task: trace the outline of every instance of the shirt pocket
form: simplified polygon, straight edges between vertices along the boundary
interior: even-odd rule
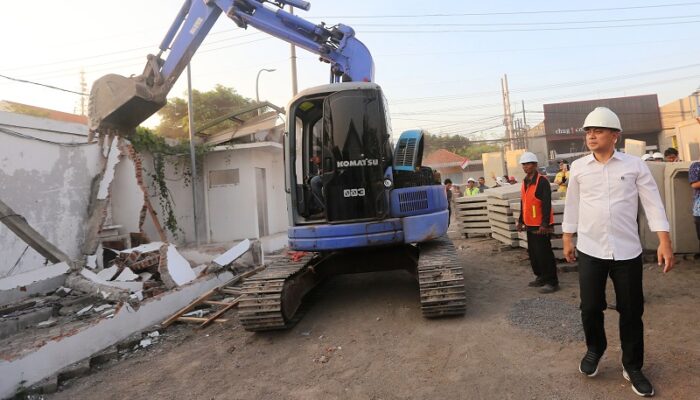
[[[616,198],[626,198],[625,194],[626,195],[632,195],[636,196],[637,194],[636,184],[637,174],[632,172],[625,172],[611,175],[609,181],[611,193],[613,195],[620,195]]]

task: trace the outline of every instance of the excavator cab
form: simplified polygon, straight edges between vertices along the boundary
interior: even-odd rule
[[[387,170],[392,164],[391,133],[388,123],[384,97],[378,85],[370,83],[344,83],[323,86],[302,92],[289,104],[287,145],[288,175],[291,201],[290,218],[293,226],[324,223],[333,224],[380,220],[385,218],[389,211],[389,200],[385,184]]]

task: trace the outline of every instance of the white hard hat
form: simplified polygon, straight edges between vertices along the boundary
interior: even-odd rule
[[[652,159],[652,155],[647,153],[647,154],[642,155],[641,158],[642,161],[647,161],[651,159]]]
[[[583,125],[583,130],[592,127],[597,127],[614,129],[622,132],[622,129],[619,118],[613,111],[608,108],[604,107],[597,107],[591,112],[587,115]]]
[[[530,152],[525,152],[521,155],[520,162],[521,164],[530,163],[535,162],[533,163],[538,163],[538,161],[537,157],[534,153]]]
[[[653,152],[652,158],[656,160],[656,159],[661,160],[665,159],[664,158],[663,154],[659,152],[655,152],[654,154]]]
[[[469,177],[467,180],[467,182],[476,182],[476,181],[473,177]]]

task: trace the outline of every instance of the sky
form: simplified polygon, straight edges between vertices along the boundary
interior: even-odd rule
[[[355,28],[357,38],[367,45],[375,60],[375,81],[382,86],[389,103],[394,135],[408,129],[423,128],[434,134],[459,134],[474,139],[500,137],[504,133],[501,79],[507,73],[510,90],[511,111],[531,126],[543,120],[542,104],[657,93],[661,105],[689,95],[700,87],[700,1],[666,0],[513,1],[446,1],[312,0],[310,11],[297,10],[296,14],[314,23],[345,24]],[[182,4],[175,0],[75,0],[27,2],[0,0],[0,75],[80,92],[80,74],[83,69],[89,90],[92,81],[110,72],[126,76],[142,73],[148,53],[154,53]],[[282,106],[292,98],[289,44],[252,28],[240,29],[227,17],[221,16],[191,62],[193,88],[204,92],[219,84],[233,88],[243,96],[254,99],[256,75],[261,68],[275,68],[275,72],[263,72],[259,81],[260,98]],[[80,111],[80,95],[0,78],[0,99],[70,112]],[[328,83],[328,64],[321,63],[315,55],[297,48],[299,90]],[[169,96],[186,97],[186,77],[184,72]]]

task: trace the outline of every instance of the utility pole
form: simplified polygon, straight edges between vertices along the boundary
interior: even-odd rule
[[[187,66],[188,101],[188,114],[189,136],[189,142],[191,163],[192,179],[191,181],[192,185],[193,209],[194,233],[197,246],[200,246],[200,241],[197,226],[197,205],[196,186],[197,176],[196,163],[194,139],[194,112],[192,91],[191,78],[191,70],[189,62]]]
[[[81,93],[87,93],[87,85],[85,77],[85,72],[83,68],[81,68],[80,75],[80,89]],[[87,115],[87,111],[86,96],[82,95],[80,99],[80,115],[84,116]]]
[[[294,44],[291,44],[291,63],[292,85],[292,91],[294,97],[298,93],[297,80],[297,63],[296,50]],[[290,5],[289,10],[292,15],[294,14],[294,7]]]
[[[503,101],[504,113],[504,123],[506,126],[506,132],[510,150],[514,150],[514,145],[513,141],[514,137],[513,119],[512,117],[510,105],[508,83],[506,73],[501,80]]]

